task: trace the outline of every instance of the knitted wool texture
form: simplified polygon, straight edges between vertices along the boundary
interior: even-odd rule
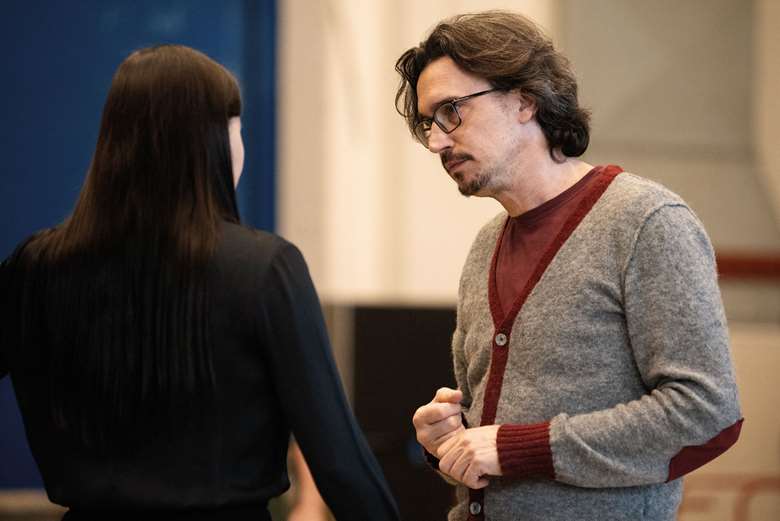
[[[712,246],[699,220],[679,197],[655,183],[627,173],[618,175],[556,254],[517,315],[509,333],[508,359],[496,412],[495,424],[537,424],[549,421],[555,479],[494,478],[485,490],[484,517],[492,521],[674,520],[682,493],[682,479],[666,483],[670,459],[684,447],[702,444],[741,418]],[[464,394],[464,414],[470,426],[480,426],[495,332],[489,301],[489,276],[492,256],[507,217],[504,212],[485,225],[476,238],[464,266],[460,283],[457,326],[453,339],[454,368],[458,385]],[[468,493],[461,486],[458,505],[450,512],[449,521],[465,521],[468,517]]]

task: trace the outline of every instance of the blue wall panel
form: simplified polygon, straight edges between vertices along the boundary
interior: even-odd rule
[[[38,229],[59,223],[71,210],[94,150],[102,107],[114,71],[123,58],[137,48],[160,43],[180,43],[197,48],[228,67],[240,78],[244,99],[243,127],[246,152],[245,170],[239,190],[239,206],[245,222],[264,229],[274,229],[275,115],[275,0],[87,0],[69,1],[3,1],[0,34],[3,52],[0,97],[3,119],[0,141],[2,163],[0,185],[0,258],[7,256],[18,242]],[[42,485],[27,447],[9,379],[0,380],[0,487],[36,487]]]

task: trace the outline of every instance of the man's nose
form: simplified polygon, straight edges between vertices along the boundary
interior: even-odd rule
[[[428,140],[428,149],[433,153],[438,154],[442,151],[452,146],[452,140],[449,134],[446,133],[434,123],[431,127],[430,134]]]

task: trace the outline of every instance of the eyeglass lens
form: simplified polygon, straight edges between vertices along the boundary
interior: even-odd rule
[[[423,121],[418,124],[415,129],[415,133],[420,142],[427,147],[431,131],[431,127],[434,123],[447,133],[451,132],[460,125],[461,121],[454,103],[445,103],[437,108],[433,115],[432,121]]]
[[[446,132],[451,132],[460,124],[461,120],[453,103],[446,103],[438,107],[434,115],[434,119],[439,126]]]

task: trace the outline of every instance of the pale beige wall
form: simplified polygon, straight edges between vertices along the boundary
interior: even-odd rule
[[[627,169],[659,181],[681,194],[702,218],[717,249],[745,251],[780,251],[780,235],[774,198],[768,196],[768,169],[780,167],[771,163],[777,155],[777,131],[771,146],[765,128],[777,124],[780,114],[772,96],[754,97],[754,92],[765,93],[756,86],[777,72],[777,57],[756,49],[756,40],[765,47],[777,38],[780,16],[768,24],[762,10],[745,0],[657,0],[650,2],[604,0],[562,0],[564,48],[578,70],[584,103],[593,109],[593,140],[586,157],[593,162],[618,162]],[[767,168],[760,167],[759,157],[766,157]]]
[[[477,228],[501,209],[493,200],[462,199],[434,156],[412,141],[392,104],[398,79],[392,65],[403,51],[420,40],[436,21],[454,13],[491,7],[515,9],[539,21],[571,58],[580,79],[583,102],[594,110],[592,146],[585,158],[595,163],[614,162],[644,176],[659,180],[684,196],[703,219],[717,248],[756,251],[780,251],[780,147],[776,146],[780,119],[777,98],[780,76],[777,55],[780,2],[769,0],[658,0],[652,3],[618,0],[416,1],[287,0],[280,3],[279,230],[303,249],[323,299],[332,302],[388,302],[453,303],[462,262]],[[775,319],[780,313],[776,291],[746,291],[741,288],[725,290],[737,318]]]
[[[323,299],[330,303],[454,303],[459,272],[471,240],[482,223],[501,209],[492,201],[461,198],[434,156],[412,142],[391,104],[398,80],[392,66],[403,50],[419,41],[438,19],[457,12],[495,7],[511,8],[528,14],[543,26],[572,59],[581,84],[583,101],[594,109],[593,145],[587,158],[594,162],[616,162],[644,176],[659,180],[682,194],[702,217],[717,248],[777,252],[780,248],[780,107],[777,100],[780,85],[780,2],[773,0],[653,0],[547,0],[504,2],[454,1],[283,0],[280,4],[279,230],[303,249]],[[755,521],[780,519],[780,418],[775,381],[780,369],[780,284],[744,283],[724,285],[746,424],[741,441],[734,450],[688,477],[687,494],[680,521]],[[775,325],[744,325],[735,320],[774,321]]]
[[[755,63],[753,95],[754,130],[756,137],[757,167],[774,208],[774,217],[776,222],[780,222],[780,100],[779,95],[780,89],[780,3],[776,0],[756,0],[754,13],[755,29],[753,42],[755,53],[754,57]]]
[[[496,2],[438,0],[421,2],[411,0],[364,2],[357,0],[332,0],[312,3],[304,0],[290,0],[280,3],[280,128],[279,213],[280,233],[297,243],[305,254],[323,300],[330,302],[385,302],[454,303],[459,273],[470,243],[480,226],[501,209],[493,200],[463,199],[440,166],[437,158],[412,141],[393,104],[398,78],[393,65],[403,51],[420,41],[437,20],[455,13],[490,8],[509,8],[525,12],[554,33],[556,20],[555,2],[524,0]]]

